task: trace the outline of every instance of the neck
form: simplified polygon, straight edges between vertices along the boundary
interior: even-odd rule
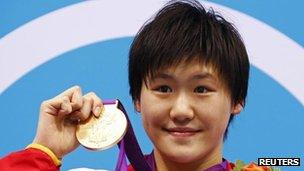
[[[157,150],[154,151],[154,154],[156,166],[156,170],[159,171],[183,171],[187,170],[196,171],[202,171],[207,169],[210,167],[214,166],[214,165],[222,163],[222,156],[221,149],[215,149],[214,152],[210,153],[210,155],[205,156],[196,160],[192,162],[186,163],[174,161],[170,159],[170,158],[163,155]]]

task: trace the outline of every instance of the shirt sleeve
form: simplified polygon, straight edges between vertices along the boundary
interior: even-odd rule
[[[48,154],[41,150],[36,148],[27,148],[27,149],[16,152],[14,152],[0,159],[0,170],[11,171],[43,171],[59,171],[60,167],[60,165],[56,165],[53,160]]]

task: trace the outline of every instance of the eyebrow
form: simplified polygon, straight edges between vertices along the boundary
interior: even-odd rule
[[[197,80],[204,79],[215,79],[214,75],[210,73],[203,73],[201,74],[196,74],[193,76],[191,77],[194,79],[199,79]]]
[[[155,75],[152,79],[174,79],[175,77],[169,74],[165,73],[159,73]]]
[[[204,73],[202,73],[196,74],[190,77],[190,79],[194,79],[198,80],[205,79],[215,79],[214,75],[210,73],[206,72]],[[153,78],[153,80],[156,79],[175,79],[175,76],[165,73],[160,73],[156,74]]]

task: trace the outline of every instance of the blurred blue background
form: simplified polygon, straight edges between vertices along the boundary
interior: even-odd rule
[[[54,58],[33,69],[17,80],[0,94],[0,105],[2,120],[0,127],[0,157],[9,153],[23,148],[31,142],[35,134],[40,103],[44,100],[52,97],[71,86],[80,85],[84,92],[94,91],[104,99],[117,98],[121,99],[129,114],[138,139],[144,152],[149,153],[152,147],[141,125],[141,117],[134,110],[131,99],[128,94],[127,65],[128,50],[133,38],[132,36],[112,39],[91,44],[69,51]],[[247,162],[256,160],[260,157],[301,157],[302,163],[304,159],[304,109],[303,105],[275,80],[270,77],[258,68],[252,65],[247,105],[245,109],[234,121],[230,127],[228,137],[225,143],[224,156],[231,161],[241,159]],[[252,1],[222,0],[212,0],[212,2],[229,7],[251,16],[267,24],[281,32],[296,42],[303,48],[304,40],[303,32],[304,24],[302,20],[304,1],[300,0],[289,1],[285,0]],[[76,4],[83,1],[53,1],[49,0],[41,1],[30,0],[26,1],[17,1],[1,0],[0,5],[0,40],[14,30],[30,21],[61,8]],[[81,147],[74,152],[66,156],[63,161],[62,170],[80,167],[100,168],[114,170],[118,151],[116,147],[100,152],[89,151]],[[282,167],[282,170],[303,170],[303,167]],[[0,56],[1,65],[5,65],[5,58]]]

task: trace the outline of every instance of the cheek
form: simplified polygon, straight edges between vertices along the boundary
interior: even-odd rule
[[[149,108],[142,108],[141,114],[142,116],[142,121],[144,126],[146,130],[153,127],[159,126],[162,121],[163,123],[163,118],[160,113],[157,109],[152,107],[151,105]]]
[[[155,143],[159,142],[159,139],[162,132],[162,127],[167,124],[166,123],[168,117],[166,117],[166,111],[164,111],[160,105],[151,105],[151,103],[147,104],[142,103],[141,113],[142,117],[142,123],[145,130],[145,131],[149,137],[152,142]]]
[[[224,101],[218,100],[218,102],[213,104],[205,104],[200,106],[200,111],[197,113],[200,113],[199,118],[199,119],[203,124],[205,127],[205,129],[212,130],[212,132],[218,132],[214,135],[220,135],[218,134],[224,133],[226,128],[231,114],[230,113],[230,107],[228,102]],[[221,103],[217,103],[220,101],[221,101]]]
[[[146,129],[148,128],[157,126],[164,122],[164,121],[166,117],[165,116],[167,113],[165,109],[166,108],[164,104],[158,102],[160,101],[157,99],[152,95],[148,92],[144,91],[141,96],[141,103],[140,107],[142,118],[143,124]]]
[[[151,120],[151,119],[149,115],[144,112],[146,111],[142,111],[141,116],[142,114],[142,123],[145,129],[145,130],[149,130],[150,126],[151,128],[151,122],[150,124]]]
[[[142,123],[145,130],[145,131],[150,139],[153,143],[153,144],[157,144],[158,141],[159,143],[159,138],[161,127],[161,123],[163,122],[161,118],[157,114],[152,111],[154,110],[148,110],[146,109],[142,111]]]

